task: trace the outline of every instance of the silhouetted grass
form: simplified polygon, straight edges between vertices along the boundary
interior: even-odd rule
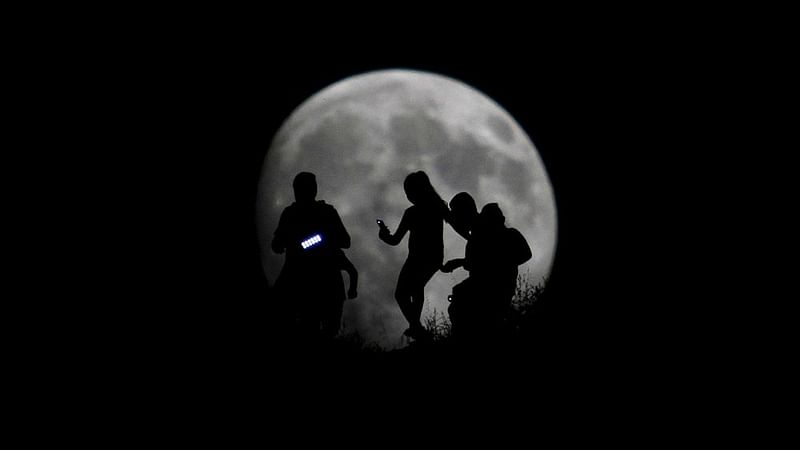
[[[376,342],[369,342],[356,330],[348,330],[344,325],[338,336],[336,337],[337,347],[341,350],[348,352],[377,353],[382,353],[387,350],[381,346]]]
[[[451,338],[451,324],[446,313],[438,311],[434,309],[433,313],[424,319],[424,326],[431,335],[434,343],[446,341]]]
[[[535,306],[537,301],[541,300],[545,290],[547,279],[537,284],[532,283],[528,277],[520,275],[518,281],[514,297],[512,299],[511,306],[508,313],[506,325],[508,331],[512,337],[518,337],[522,334],[529,333],[534,325],[535,311]]]
[[[518,340],[522,339],[531,332],[534,325],[535,305],[543,296],[547,279],[535,285],[527,276],[519,275],[516,290],[506,317],[504,334],[507,339]],[[432,337],[431,342],[426,343],[428,348],[441,349],[451,344],[453,339],[451,323],[446,312],[434,310],[431,314],[424,318],[423,324]],[[387,350],[375,342],[368,342],[355,330],[349,331],[344,327],[336,339],[339,348],[347,352],[375,354],[391,353],[395,350]]]

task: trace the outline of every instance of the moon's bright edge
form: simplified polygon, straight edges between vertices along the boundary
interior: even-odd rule
[[[352,247],[345,252],[359,271],[359,298],[345,302],[343,333],[356,331],[369,341],[390,348],[400,345],[400,336],[407,325],[393,297],[397,276],[407,255],[406,240],[395,248],[378,241],[376,219],[381,217],[392,230],[396,228],[405,209],[410,206],[402,187],[404,178],[412,171],[424,170],[443,199],[449,201],[457,192],[466,191],[474,197],[479,208],[488,203],[497,202],[506,216],[506,225],[520,230],[533,250],[533,258],[519,268],[534,283],[542,282],[549,274],[556,246],[557,218],[552,187],[536,148],[516,121],[493,100],[462,82],[435,74],[406,70],[372,72],[344,79],[315,94],[293,112],[278,131],[267,154],[259,184],[256,209],[262,260],[269,283],[275,282],[283,263],[283,256],[272,253],[270,243],[282,210],[293,202],[292,180],[300,170],[316,173],[319,189],[318,198],[336,207],[352,238]],[[467,274],[462,269],[451,274],[437,273],[425,289],[426,303],[422,318],[446,315],[447,295]],[[465,241],[445,225],[445,260],[464,256]]]

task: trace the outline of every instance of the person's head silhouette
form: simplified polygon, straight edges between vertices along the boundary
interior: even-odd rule
[[[426,204],[435,205],[443,202],[438,194],[433,187],[428,176],[422,171],[418,171],[410,174],[404,179],[404,189],[407,197],[410,202],[415,205]]]
[[[479,221],[481,228],[485,230],[502,228],[505,223],[505,218],[497,203],[489,203],[483,207],[479,216]]]
[[[452,198],[449,205],[452,213],[452,220],[460,226],[464,227],[471,228],[478,216],[476,204],[472,196],[466,192],[460,192]]]
[[[295,201],[298,203],[309,203],[315,200],[317,192],[317,186],[315,174],[308,172],[301,172],[296,175],[293,182],[293,186],[295,197]]]

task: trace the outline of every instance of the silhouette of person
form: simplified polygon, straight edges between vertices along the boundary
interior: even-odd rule
[[[278,301],[288,304],[302,339],[333,338],[339,330],[345,293],[341,270],[346,269],[351,275],[351,294],[355,294],[355,277],[351,274],[356,271],[341,249],[350,247],[350,237],[334,207],[321,200],[316,200],[317,186],[315,174],[300,171],[292,182],[296,201],[282,211],[271,245],[272,250],[279,254],[286,253],[284,264],[275,284]]]
[[[471,195],[465,192],[460,192],[452,198],[449,205],[450,209],[448,222],[455,231],[465,239],[469,240],[471,232],[478,218],[478,211],[474,200]],[[447,274],[458,268],[463,266],[465,260],[462,258],[451,260],[445,263],[441,270]]]
[[[395,294],[395,298],[403,315],[409,323],[409,327],[404,334],[417,340],[429,339],[429,334],[420,321],[424,300],[424,287],[441,267],[444,253],[443,236],[443,222],[448,213],[447,205],[433,188],[427,175],[421,170],[408,175],[404,182],[405,193],[412,206],[406,209],[395,233],[391,233],[385,224],[379,223],[379,238],[387,244],[395,246],[401,242],[406,233],[410,233],[408,248],[408,257],[399,274]]]
[[[478,278],[481,285],[487,287],[492,295],[491,301],[488,306],[494,311],[501,311],[509,306],[516,288],[518,272],[518,266],[528,261],[532,256],[531,250],[523,235],[517,229],[505,227],[505,218],[497,203],[490,203],[483,207],[475,226],[475,237],[467,243],[464,268],[470,271],[470,275]]]
[[[471,277],[452,287],[452,295],[448,298],[451,302],[448,308],[450,318],[452,335],[457,338],[468,332],[471,325],[479,321],[479,310],[474,305],[477,301],[470,287],[475,281]],[[460,192],[453,197],[450,202],[450,226],[468,242],[478,219],[478,211],[473,197],[465,192]],[[458,258],[447,261],[440,270],[445,273],[450,273],[459,268],[463,267],[466,262],[466,258]]]
[[[482,209],[475,222],[468,241],[463,261],[458,262],[450,261],[443,267],[443,271],[460,265],[469,271],[469,278],[453,289],[453,299],[448,311],[450,315],[454,333],[469,337],[475,337],[483,330],[485,335],[490,337],[500,331],[503,321],[515,292],[519,266],[529,260],[532,256],[531,250],[524,237],[517,229],[505,227],[505,218],[497,203],[489,203]]]

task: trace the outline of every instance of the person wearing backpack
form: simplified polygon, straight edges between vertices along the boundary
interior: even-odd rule
[[[344,267],[342,250],[350,247],[351,239],[336,209],[322,200],[316,200],[317,187],[315,174],[300,171],[292,182],[296,201],[285,208],[281,215],[271,243],[272,250],[279,254],[285,254],[284,264],[275,283],[276,299],[292,314],[295,327],[302,339],[331,339],[339,332],[345,293],[341,271]]]

